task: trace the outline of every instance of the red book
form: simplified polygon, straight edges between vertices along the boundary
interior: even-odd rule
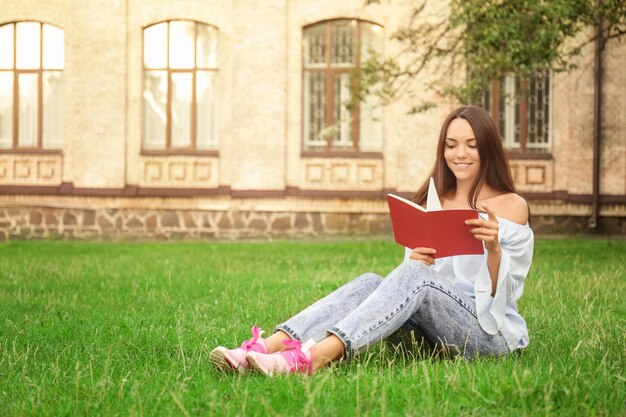
[[[389,193],[387,198],[396,242],[410,249],[421,247],[428,247],[438,251],[432,258],[441,258],[455,255],[478,254],[484,254],[483,243],[472,235],[470,231],[474,226],[465,225],[465,220],[478,218],[478,211],[471,209],[451,209],[428,211],[417,204],[401,197]]]

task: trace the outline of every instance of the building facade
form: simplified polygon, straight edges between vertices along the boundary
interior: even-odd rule
[[[122,0],[81,2],[28,0],[0,0],[0,239],[39,238],[223,238],[390,233],[385,195],[390,192],[411,196],[432,167],[440,123],[456,103],[436,96],[438,108],[410,116],[411,100],[407,97],[383,107],[369,100],[355,107],[344,106],[350,94],[351,71],[373,50],[392,55],[399,48],[388,39],[395,28],[407,23],[410,0],[365,7],[362,0]],[[528,199],[537,232],[626,232],[626,43],[610,40],[602,52],[602,116],[599,152],[593,150],[595,72],[593,44],[585,49],[576,72],[519,80],[509,76],[495,82],[484,103],[500,125],[518,191]],[[529,85],[527,97],[511,103],[504,94]],[[599,184],[594,190],[593,155],[599,155]],[[588,228],[596,200],[599,221]]]

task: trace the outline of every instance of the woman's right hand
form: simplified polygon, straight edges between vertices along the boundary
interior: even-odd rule
[[[436,250],[431,248],[418,247],[413,250],[408,258],[419,261],[428,266],[432,266],[435,262],[433,256],[436,252]]]

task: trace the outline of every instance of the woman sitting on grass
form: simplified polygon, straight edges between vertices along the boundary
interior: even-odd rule
[[[250,368],[268,375],[298,372],[311,374],[331,362],[343,358],[348,359],[390,336],[418,335],[429,347],[437,349],[450,348],[469,359],[483,355],[504,355],[527,346],[528,338],[526,323],[517,310],[516,303],[523,293],[523,283],[531,264],[533,248],[533,233],[529,226],[529,212],[527,202],[516,193],[497,129],[489,114],[478,106],[456,108],[445,120],[440,132],[436,162],[431,175],[442,198],[440,203],[444,209],[479,208],[484,209],[479,218],[465,221],[474,237],[484,243],[485,253],[481,255],[467,255],[433,259],[437,249],[421,247],[406,251],[405,261],[385,278],[372,273],[367,273],[348,283],[276,327],[275,333],[263,339],[257,326],[252,328],[253,337],[234,350],[219,346],[210,353],[210,360],[220,370],[242,372]],[[418,204],[426,205],[429,181],[425,181],[414,199]]]

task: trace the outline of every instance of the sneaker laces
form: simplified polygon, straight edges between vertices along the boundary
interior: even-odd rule
[[[260,338],[264,331],[259,329],[256,325],[251,328],[251,332],[253,336],[252,339],[244,341],[241,345],[240,348],[246,351],[254,351],[262,353],[266,353],[266,348],[263,344],[259,342],[259,338]]]
[[[286,339],[281,342],[288,348],[285,351],[281,352],[288,363],[290,367],[290,372],[298,371],[305,372],[310,375],[312,373],[311,360],[304,352],[302,348],[302,344],[300,341],[293,339]]]

